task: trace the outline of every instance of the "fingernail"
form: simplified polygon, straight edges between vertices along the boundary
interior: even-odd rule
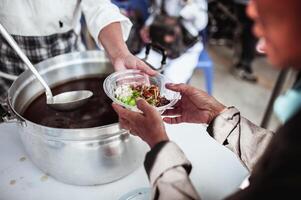
[[[116,103],[112,103],[112,106],[115,111],[118,111],[119,109],[119,105]]]
[[[168,83],[165,85],[173,87],[174,86],[176,85],[173,83]]]
[[[139,101],[143,101],[143,98],[139,97],[136,99],[136,103],[141,102]]]

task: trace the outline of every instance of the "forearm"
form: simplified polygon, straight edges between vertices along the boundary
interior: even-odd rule
[[[213,120],[210,124],[207,130],[211,136],[217,140],[220,143],[224,145],[236,154],[250,172],[253,168],[253,167],[257,161],[262,155],[273,136],[273,133],[265,129],[259,127],[249,121],[241,116],[239,111],[235,108],[229,108],[222,113]]]
[[[119,22],[115,22],[110,24],[105,27],[100,31],[98,39],[105,49],[111,59],[115,59],[119,57],[122,57],[130,53],[129,52],[129,51],[126,44],[123,39],[122,31],[121,26]]]
[[[171,142],[166,141],[158,144],[147,154],[144,165],[152,186],[152,199],[156,198],[157,199],[181,199],[185,200],[196,199],[200,199],[197,193],[190,180],[189,175],[191,168],[191,164],[186,158],[184,154],[177,145]]]

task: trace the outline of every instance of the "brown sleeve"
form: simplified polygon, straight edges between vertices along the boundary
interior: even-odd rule
[[[190,181],[189,174],[192,168],[191,164],[187,159],[184,154],[181,150],[175,143],[166,141],[167,142],[162,142],[156,145],[151,151],[147,153],[146,158],[144,163],[146,171],[150,180],[152,188],[152,199],[181,199],[185,200],[200,199],[197,192]]]
[[[207,128],[208,133],[221,144],[225,145],[229,149],[236,154],[246,168],[251,171],[257,161],[261,156],[265,150],[271,139],[273,135],[273,132],[264,129],[257,126],[245,118],[241,117],[240,113],[235,107],[230,107],[225,111],[215,118]]]

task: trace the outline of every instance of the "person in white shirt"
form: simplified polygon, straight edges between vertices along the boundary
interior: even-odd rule
[[[146,21],[144,26],[141,31],[141,35],[142,39],[145,43],[151,42],[149,34],[149,28],[153,21],[156,15],[162,11],[162,3],[165,11],[168,16],[176,17],[180,17],[184,27],[192,36],[197,37],[202,30],[207,26],[208,19],[207,8],[207,0],[153,0],[153,12]],[[198,61],[199,56],[204,47],[203,48],[203,43],[200,41],[194,44],[190,47],[182,54],[176,58],[168,58],[166,63],[167,63],[163,73],[167,78],[173,82],[178,83],[187,83],[191,77],[196,66]],[[148,62],[155,67],[160,66],[161,55],[155,51],[151,51],[148,57]],[[144,49],[136,56],[143,58],[145,50]]]
[[[142,61],[130,53],[124,41],[127,39],[132,25],[129,19],[120,13],[119,8],[112,4],[110,0],[53,0],[49,1],[41,0],[29,0],[25,1],[13,0],[0,0],[0,22],[13,37],[24,52],[34,64],[51,57],[61,54],[81,50],[83,46],[77,31],[80,24],[80,19],[83,12],[90,33],[98,45],[106,50],[115,70],[121,70],[127,68],[139,68],[151,75],[155,73]],[[4,77],[11,77],[8,75],[18,75],[25,70],[25,66],[19,58],[4,39],[0,35],[0,75],[4,75]],[[0,80],[0,96],[4,96],[13,81],[2,77]]]

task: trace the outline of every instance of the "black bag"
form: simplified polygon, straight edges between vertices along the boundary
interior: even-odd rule
[[[149,28],[149,34],[151,42],[165,49],[169,58],[176,58],[183,54],[186,50],[193,46],[195,43],[199,41],[199,37],[192,36],[188,30],[183,26],[181,17],[173,17],[166,14],[165,7],[165,0],[161,0],[161,9],[159,13],[155,16],[153,21]]]
[[[128,17],[133,24],[133,25],[130,32],[128,40],[126,42],[127,45],[129,50],[132,54],[136,54],[140,52],[143,48],[144,44],[141,37],[140,36],[140,31],[143,26],[144,22],[141,13],[137,10],[132,10],[128,15]]]

